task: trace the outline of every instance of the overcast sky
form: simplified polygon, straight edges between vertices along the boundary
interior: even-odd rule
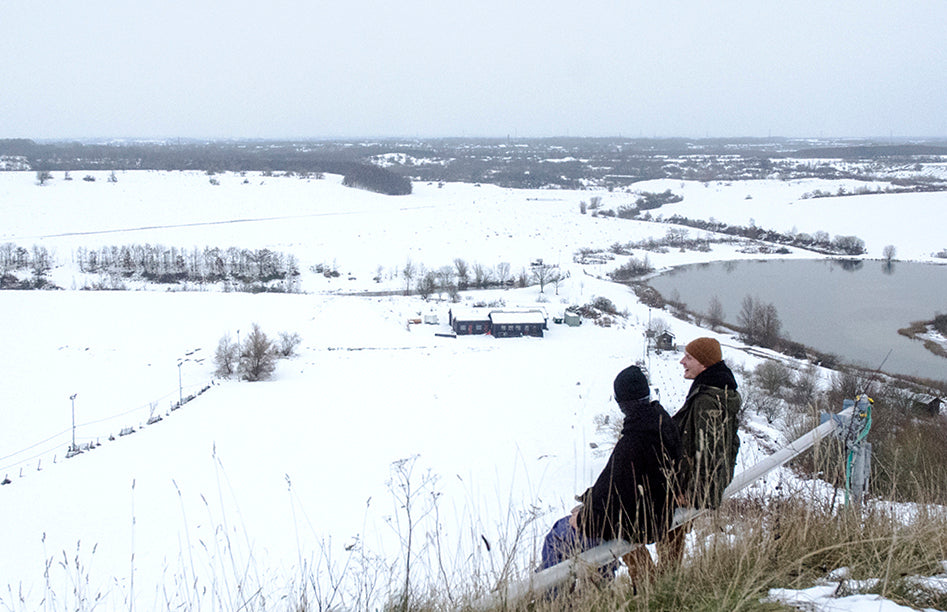
[[[947,137],[947,0],[712,0],[623,0],[479,0],[471,3],[452,0],[270,0],[266,1],[0,0],[0,136],[45,139],[110,137],[287,138],[478,136],[645,136],[723,137],[728,136]]]

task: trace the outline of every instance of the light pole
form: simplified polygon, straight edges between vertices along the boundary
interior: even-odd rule
[[[71,400],[72,412],[72,444],[69,451],[75,451],[77,450],[75,438],[75,398],[77,397],[77,393],[73,393],[69,398]]]

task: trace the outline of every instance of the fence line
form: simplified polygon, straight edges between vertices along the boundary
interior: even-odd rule
[[[25,467],[33,461],[39,459],[38,469],[40,469],[42,457],[52,454],[64,443],[68,448],[62,455],[67,458],[95,448],[87,443],[83,451],[76,452],[71,447],[71,440],[68,435],[74,430],[70,427],[49,437],[6,455],[0,458],[0,463],[16,457],[55,440],[54,444],[44,450],[27,457],[0,466],[3,484],[9,484],[10,480],[8,470]],[[151,410],[160,402],[177,394],[170,392],[155,400],[121,412],[101,418],[75,425],[75,430],[106,422],[144,410]],[[199,388],[198,391],[173,402],[165,414],[169,414],[208,390],[213,386],[213,382],[205,385],[193,384],[189,388]],[[81,440],[99,440],[103,437],[110,441],[122,436],[129,427],[125,427],[116,432],[112,432],[104,436],[83,436]],[[147,423],[138,423],[138,428],[153,424],[161,420],[151,422],[150,415]]]

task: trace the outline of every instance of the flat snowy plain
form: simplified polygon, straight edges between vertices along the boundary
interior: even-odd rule
[[[175,605],[237,608],[244,599],[294,597],[305,567],[329,599],[331,571],[354,573],[367,558],[402,567],[408,518],[398,501],[409,468],[415,514],[415,571],[436,580],[498,575],[520,526],[526,525],[513,557],[518,571],[528,571],[546,529],[593,480],[605,462],[609,436],[594,425],[597,415],[619,416],[611,396],[611,380],[621,368],[645,358],[656,394],[673,414],[687,390],[675,353],[645,355],[644,331],[650,317],[663,317],[680,342],[713,333],[647,310],[626,287],[600,279],[617,264],[580,266],[571,261],[575,251],[665,235],[668,225],[580,215],[579,203],[597,195],[606,209],[633,202],[635,194],[585,191],[510,190],[487,185],[416,183],[410,196],[391,197],[345,188],[337,176],[316,179],[223,174],[213,186],[204,173],[129,171],[112,184],[99,172],[95,182],[55,178],[40,188],[30,172],[0,172],[0,242],[46,246],[58,259],[50,278],[66,291],[1,292],[0,476],[12,481],[0,489],[0,608],[75,608],[79,599],[107,608],[152,609]],[[802,200],[800,195],[818,189],[835,192],[838,181],[696,183],[663,180],[634,185],[640,191],[674,190],[686,199],[660,212],[788,231],[857,235],[867,242],[868,257],[880,257],[885,244],[897,245],[899,259],[927,261],[947,245],[942,230],[947,194],[872,195]],[[268,248],[298,257],[304,293],[289,295],[156,290],[111,292],[80,291],[88,281],[73,263],[76,248],[145,243],[179,247]],[[441,337],[451,303],[398,295],[406,262],[436,270],[459,258],[490,267],[507,261],[515,274],[536,259],[558,264],[571,276],[557,287],[464,292],[460,302],[503,300],[507,306],[543,306],[551,317],[602,295],[628,314],[612,327],[553,325],[544,338]],[[213,382],[213,353],[221,336],[246,334],[255,322],[269,335],[296,331],[303,342],[267,382],[214,381],[210,389],[172,413],[171,404]],[[783,600],[814,599],[818,610],[896,610],[893,602],[833,599],[814,592],[778,594]],[[716,244],[710,253],[647,254],[657,268],[701,261],[758,257]],[[762,440],[745,434],[739,462],[749,466],[783,437],[761,419],[751,419]],[[720,335],[729,364],[751,368],[759,361],[732,337]],[[76,442],[102,445],[67,461],[75,407]],[[408,325],[418,314],[437,314],[440,325]],[[310,269],[321,263],[342,274],[330,280]],[[356,608],[363,603],[350,593],[334,602]],[[757,486],[766,487],[792,477],[779,472]],[[781,257],[814,257],[795,250]]]

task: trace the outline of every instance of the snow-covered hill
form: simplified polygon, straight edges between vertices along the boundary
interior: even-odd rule
[[[531,560],[539,536],[601,470],[609,434],[595,430],[595,416],[617,412],[610,395],[613,376],[630,362],[645,361],[656,393],[673,413],[686,391],[676,353],[645,354],[644,331],[651,314],[626,287],[598,279],[609,268],[572,264],[575,250],[666,235],[667,225],[582,215],[579,204],[595,194],[606,208],[631,203],[631,194],[507,189],[464,184],[416,185],[411,196],[390,197],[344,188],[335,176],[323,180],[226,174],[214,185],[201,173],[123,172],[116,182],[54,179],[40,188],[30,172],[0,172],[0,242],[46,246],[58,259],[51,277],[65,292],[0,292],[2,318],[0,460],[0,524],[4,525],[0,572],[0,601],[16,609],[18,600],[68,602],[77,587],[91,600],[100,592],[105,606],[161,607],[188,597],[232,597],[235,581],[274,597],[289,596],[303,566],[317,572],[327,590],[336,572],[371,553],[393,564],[403,555],[404,511],[397,502],[405,476],[396,462],[410,457],[416,508],[437,507],[416,529],[438,537],[422,545],[429,560],[440,549],[445,573],[497,572],[516,528],[535,516],[515,557],[521,569]],[[743,184],[647,183],[640,189],[681,191],[686,199],[661,212],[790,230],[861,235],[872,257],[894,243],[901,258],[925,260],[945,246],[939,224],[901,219],[943,216],[946,194],[883,195],[798,200],[819,185],[767,181]],[[132,243],[273,249],[294,254],[301,261],[303,295],[163,291],[87,292],[71,257],[75,249]],[[516,272],[538,258],[561,265],[571,276],[557,287],[464,292],[462,302],[502,300],[507,306],[543,306],[552,313],[605,296],[627,315],[612,327],[551,325],[545,338],[441,337],[450,304],[396,295],[404,285],[399,273],[408,261],[436,270],[459,258],[491,267],[506,261]],[[271,337],[288,330],[303,337],[297,355],[281,362],[271,382],[220,381],[173,413],[172,404],[212,382],[212,356],[220,336],[245,334],[255,322]],[[747,257],[732,246],[715,246],[713,252],[654,254],[651,262],[660,267],[701,260]],[[753,367],[758,360],[729,337],[720,336],[728,363]],[[666,318],[680,343],[709,332]],[[76,442],[102,444],[67,461],[75,407]],[[749,465],[763,452],[748,435],[739,460]],[[343,275],[331,279],[311,271],[318,263],[337,267]],[[407,324],[420,313],[437,313],[439,325]]]

